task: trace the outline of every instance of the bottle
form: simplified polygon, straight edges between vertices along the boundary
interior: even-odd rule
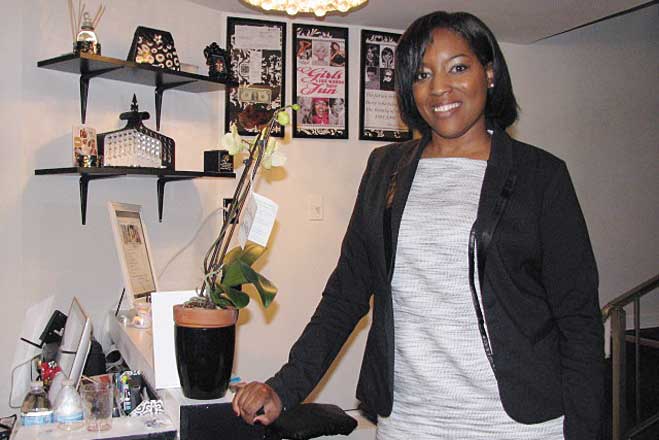
[[[23,426],[41,425],[45,424],[52,423],[53,419],[53,409],[41,381],[35,381],[31,383],[30,389],[23,402],[21,408],[21,422]]]
[[[75,49],[78,53],[82,52],[84,53],[100,55],[101,53],[101,47],[94,29],[91,17],[89,13],[85,13],[84,16],[80,31],[77,36]]]
[[[58,424],[58,428],[66,431],[70,431],[78,429],[82,427],[84,423],[83,418],[83,412],[82,401],[74,386],[73,380],[65,379],[62,387],[58,394],[55,402],[54,421]]]

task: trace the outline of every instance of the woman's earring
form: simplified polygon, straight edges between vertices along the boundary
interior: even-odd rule
[[[488,85],[488,89],[489,87],[490,89],[494,87],[494,83],[489,83]]]

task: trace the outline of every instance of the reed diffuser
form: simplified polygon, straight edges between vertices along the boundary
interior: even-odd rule
[[[68,6],[73,45],[73,53],[78,54],[83,53],[101,55],[101,46],[98,40],[96,32],[106,8],[101,2],[96,13],[93,18],[90,13],[86,10],[86,4],[82,0],[78,0],[77,11],[72,0],[67,0]]]

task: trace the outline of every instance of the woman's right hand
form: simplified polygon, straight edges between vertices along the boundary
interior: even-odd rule
[[[267,384],[259,382],[252,382],[240,387],[234,397],[232,403],[232,407],[236,415],[241,417],[249,424],[260,423],[264,425],[268,425],[274,421],[280,414],[282,410],[282,403],[276,392]],[[263,412],[259,412],[262,408]]]

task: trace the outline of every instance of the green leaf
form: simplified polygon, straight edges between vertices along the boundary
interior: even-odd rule
[[[224,266],[223,271],[223,275],[221,283],[227,286],[235,287],[248,282],[243,273],[241,269],[241,264],[243,264],[239,258],[233,262],[229,264]]]
[[[235,305],[228,299],[222,296],[223,292],[223,286],[218,285],[211,287],[210,292],[210,297],[214,303],[218,306],[223,309],[231,307],[235,307]]]
[[[223,296],[221,296],[216,303],[219,307],[223,309],[232,308],[238,308],[229,299]]]
[[[229,286],[224,285],[223,288],[225,292],[231,301],[235,306],[238,309],[246,307],[249,303],[250,299],[248,295],[240,290],[234,288]]]
[[[247,242],[239,259],[251,267],[256,260],[265,252],[265,247],[252,242]]]
[[[243,251],[241,247],[240,246],[236,246],[228,252],[225,256],[222,263],[226,265],[231,263],[234,261],[241,255]]]
[[[258,292],[261,300],[265,308],[269,306],[275,297],[278,290],[275,285],[266,278],[259,274],[246,264],[242,262],[241,267],[243,273],[248,282],[254,285]]]

